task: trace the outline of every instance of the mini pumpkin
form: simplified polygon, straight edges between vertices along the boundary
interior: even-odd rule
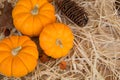
[[[53,0],[48,0],[48,2],[53,2]]]
[[[33,71],[37,64],[38,54],[37,48],[35,44],[29,37],[25,36],[11,36],[11,37],[3,39],[4,40],[0,41],[0,73],[4,74],[3,75],[11,77],[12,76],[16,77],[20,77],[25,75],[32,71]]]
[[[52,23],[54,24],[50,24],[45,27],[41,33],[39,39],[41,48],[42,48],[47,55],[52,57],[53,58],[59,58],[64,56],[68,54],[69,50],[73,47],[73,43],[74,37],[72,33],[72,32],[69,27],[61,23]]]
[[[53,5],[52,5],[46,0],[18,0],[18,1],[12,12],[13,22],[17,30],[18,30],[24,34],[26,35],[33,36],[39,36],[40,33],[44,26],[48,24],[52,23],[56,21],[55,12]]]

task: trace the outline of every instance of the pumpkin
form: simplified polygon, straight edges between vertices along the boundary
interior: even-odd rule
[[[0,73],[6,76],[11,77],[11,76],[16,77],[20,77],[25,75],[32,71],[33,71],[37,64],[38,55],[37,46],[35,44],[29,37],[25,36],[12,36],[8,38],[6,38],[0,41]]]
[[[53,0],[48,0],[48,2],[53,2]]]
[[[22,33],[26,35],[33,36],[39,36],[40,33],[44,26],[46,26],[48,24],[52,23],[56,21],[55,13],[55,9],[54,9],[53,5],[52,5],[46,0],[18,0],[18,1],[15,6],[12,12],[13,22],[14,26],[15,24],[16,29],[20,31]]]
[[[41,33],[39,39],[40,45],[41,47],[47,55],[51,57],[56,59],[57,58],[63,57],[64,56],[68,54],[69,50],[73,47],[73,43],[74,37],[72,33],[72,32],[68,26],[61,23],[52,23],[54,24],[50,24],[45,27]]]

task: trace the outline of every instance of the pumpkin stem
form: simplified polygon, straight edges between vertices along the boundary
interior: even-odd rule
[[[39,8],[37,4],[36,4],[34,8],[32,9],[31,14],[33,15],[37,15],[39,12]]]
[[[57,39],[56,41],[56,45],[59,46],[61,47],[59,48],[63,48],[63,44],[62,44],[61,40]]]
[[[18,47],[13,49],[12,51],[12,55],[16,56],[18,53],[22,48],[23,47],[19,46]]]

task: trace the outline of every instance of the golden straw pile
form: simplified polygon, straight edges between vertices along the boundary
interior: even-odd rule
[[[68,25],[72,30],[74,34],[75,37],[74,42],[74,46],[73,48],[67,56],[60,59],[55,60],[51,60],[45,63],[38,62],[38,66],[36,67],[35,71],[24,77],[15,79],[16,80],[120,80],[120,19],[117,13],[117,11],[115,7],[115,0],[72,0],[74,1],[79,5],[84,7],[88,14],[89,20],[88,24],[84,27],[83,28],[76,25],[69,21],[65,16],[61,14],[61,10],[60,12],[53,1],[52,3],[56,8],[56,14],[58,22],[64,23]],[[59,66],[58,66],[61,61],[66,61],[67,65],[67,67],[65,70],[61,70]],[[7,0],[13,4],[15,4],[15,1],[17,0]],[[2,77],[2,79],[0,80],[8,79],[10,79],[6,77]]]

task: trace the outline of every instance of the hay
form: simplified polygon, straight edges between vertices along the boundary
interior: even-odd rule
[[[75,37],[74,42],[74,46],[72,50],[70,51],[68,55],[60,59],[54,60],[49,60],[51,61],[44,63],[40,63],[42,62],[38,61],[38,65],[35,70],[35,71],[22,78],[17,78],[16,80],[41,80],[120,80],[120,19],[118,15],[117,16],[117,11],[115,8],[115,3],[114,5],[115,0],[72,0],[75,1],[81,6],[85,7],[86,11],[87,11],[89,16],[89,20],[88,24],[84,27],[82,28],[72,23],[63,15],[62,15],[60,11],[59,12],[57,6],[56,9],[56,14],[58,22],[60,22],[68,25],[71,29],[72,30]],[[67,63],[67,69],[63,70],[61,70],[59,66],[58,66],[61,61],[66,61]],[[9,79],[11,78],[4,77],[1,79]],[[55,6],[55,2],[51,3]]]

